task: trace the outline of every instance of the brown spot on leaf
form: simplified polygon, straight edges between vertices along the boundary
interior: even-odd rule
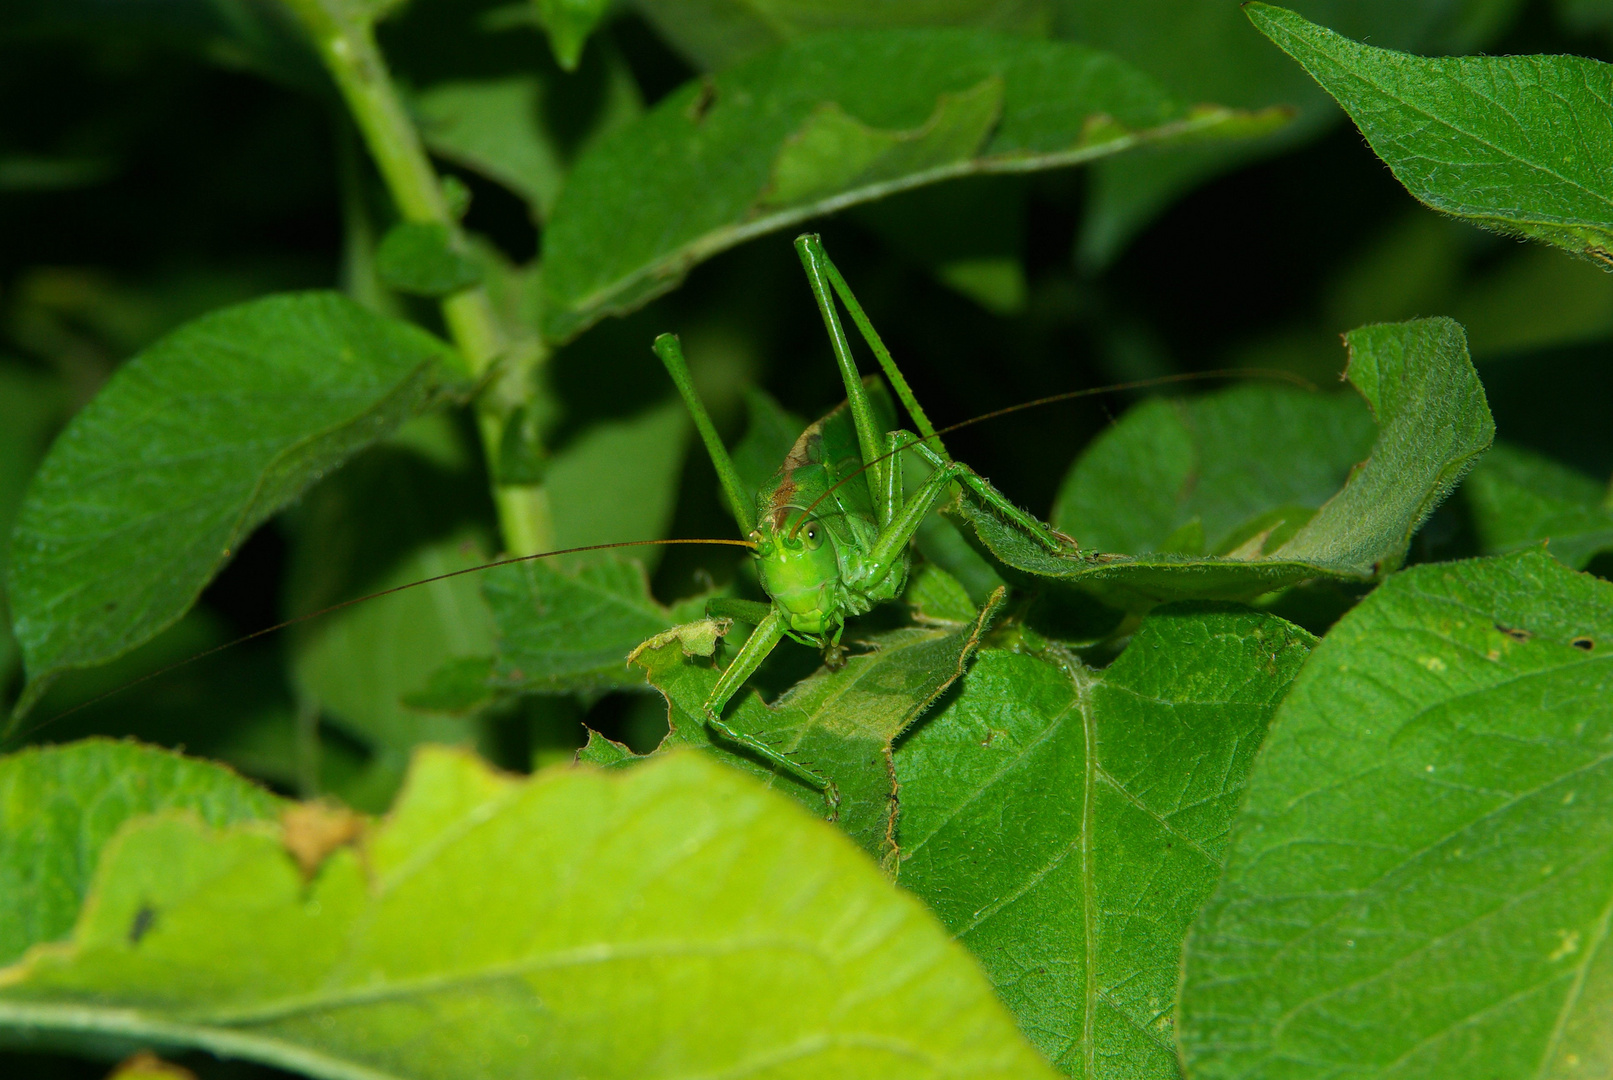
[[[348,808],[325,802],[297,803],[282,815],[282,843],[298,864],[305,877],[311,878],[325,860],[338,848],[354,843],[363,835],[364,818]]]
[[[687,109],[687,115],[690,120],[697,124],[701,123],[706,115],[716,102],[717,98],[717,90],[713,79],[708,75],[700,79],[695,98],[691,101]]]
[[[139,943],[155,924],[157,914],[156,909],[148,904],[142,904],[131,921],[128,936],[129,944],[134,945]]]
[[[195,1074],[187,1068],[164,1060],[147,1050],[143,1050],[126,1059],[108,1076],[108,1080],[196,1080]]]
[[[1569,644],[1574,648],[1589,652],[1595,648],[1595,643],[1594,639],[1588,636],[1580,636],[1572,639]]]
[[[1516,641],[1526,641],[1533,637],[1531,633],[1525,629],[1508,627],[1498,622],[1493,625],[1497,631],[1511,638]]]

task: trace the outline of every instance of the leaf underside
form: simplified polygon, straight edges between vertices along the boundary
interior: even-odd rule
[[[1187,598],[1245,599],[1310,578],[1368,580],[1399,565],[1413,534],[1493,439],[1493,422],[1460,327],[1447,318],[1361,327],[1345,336],[1351,359],[1345,375],[1365,399],[1378,423],[1378,435],[1368,458],[1351,471],[1344,485],[1295,531],[1279,531],[1277,520],[1265,531],[1252,535],[1232,555],[1215,557],[1169,552],[1136,555],[1094,552],[1054,556],[965,492],[952,511],[953,518],[972,532],[983,549],[1009,568],[1030,579],[1067,582],[1088,588],[1123,606],[1145,607],[1159,601]],[[1176,497],[1168,484],[1154,497],[1168,501]],[[1180,466],[1166,457],[1166,478]]]

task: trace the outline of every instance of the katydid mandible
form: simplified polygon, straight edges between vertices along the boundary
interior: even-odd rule
[[[663,333],[653,345],[685,401],[715,467],[729,508],[752,545],[757,574],[771,604],[713,600],[711,614],[734,614],[755,626],[702,705],[706,722],[717,734],[823,790],[832,810],[839,802],[833,780],[722,720],[723,709],[784,637],[821,649],[831,666],[839,661],[845,618],[868,612],[875,604],[900,597],[908,578],[913,538],[924,519],[958,483],[1054,553],[1076,555],[1076,544],[1020,508],[969,467],[950,458],[890,354],[815,234],[794,241],[828,332],[847,393],[847,401],[803,431],[775,475],[758,491],[754,506],[694,387],[677,336]],[[838,295],[919,431],[880,431],[835,306]],[[902,452],[909,450],[933,468],[929,477],[910,495],[903,489]]]

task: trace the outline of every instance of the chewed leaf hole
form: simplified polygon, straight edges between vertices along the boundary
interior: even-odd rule
[[[1592,651],[1595,647],[1595,642],[1593,638],[1588,636],[1579,636],[1571,640],[1569,644],[1575,648],[1588,652]]]
[[[1529,640],[1532,636],[1530,632],[1524,629],[1508,627],[1498,622],[1494,624],[1496,630],[1517,641],[1524,641]]]

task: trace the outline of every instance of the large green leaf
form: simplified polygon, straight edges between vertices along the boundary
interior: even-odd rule
[[[979,173],[1028,171],[1070,165],[1172,138],[1245,135],[1281,123],[1281,116],[1253,116],[1215,107],[1188,107],[1175,101],[1148,78],[1113,58],[1081,47],[952,30],[831,33],[808,38],[721,74],[690,83],[580,158],[556,206],[545,241],[545,331],[554,340],[566,340],[606,314],[624,312],[675,286],[692,265],[735,244],[823,213],[938,180]]]
[[[658,538],[664,535],[672,519],[690,426],[682,403],[669,399],[634,416],[594,424],[554,454],[545,471],[557,548]],[[648,552],[639,552],[640,560],[649,563]]]
[[[26,485],[45,449],[50,434],[66,412],[65,392],[56,382],[9,363],[0,363],[0,685],[8,684],[18,657],[3,580],[9,556],[8,537]]]
[[[1079,243],[1086,262],[1099,265],[1113,258],[1145,223],[1186,190],[1257,157],[1267,156],[1320,134],[1341,118],[1324,93],[1250,31],[1235,1],[1217,0],[1055,0],[1055,34],[1110,52],[1155,77],[1181,101],[1211,101],[1252,110],[1284,104],[1297,112],[1292,123],[1269,139],[1186,148],[1166,155],[1128,155],[1095,165]],[[1357,37],[1396,48],[1429,48],[1439,51],[1466,52],[1482,46],[1509,20],[1519,0],[1295,0],[1294,7],[1313,19]],[[1373,319],[1401,317],[1378,313]]]
[[[888,864],[894,856],[898,804],[892,750],[894,743],[964,671],[1002,601],[1001,592],[990,598],[973,623],[945,628],[908,628],[876,635],[867,642],[869,651],[850,657],[838,672],[822,668],[767,705],[755,691],[743,692],[726,708],[723,719],[734,729],[753,735],[834,781],[839,791],[838,823],[856,842]],[[823,813],[824,797],[794,778],[748,756],[743,749],[714,736],[704,720],[703,705],[719,675],[712,663],[691,657],[681,640],[670,638],[648,644],[636,657],[653,685],[667,698],[670,730],[662,747],[695,746],[711,748]],[[797,647],[785,641],[779,648]]]
[[[1315,641],[1304,631],[1274,617],[1239,609],[1173,607],[1151,613],[1119,659],[1100,673],[1055,652],[1042,659],[992,648],[981,652],[952,703],[899,746],[901,883],[919,895],[975,954],[1030,1039],[1063,1071],[1077,1077],[1177,1078],[1171,1030],[1183,934],[1219,876],[1226,836],[1267,722]]]
[[[1345,108],[1382,159],[1415,197],[1432,207],[1506,233],[1544,240],[1613,265],[1613,184],[1604,165],[1613,155],[1613,132],[1605,122],[1613,90],[1613,67],[1590,59],[1567,56],[1421,58],[1357,43],[1281,8],[1255,2],[1246,9],[1257,27],[1299,62]]]
[[[677,49],[706,71],[725,68],[803,35],[831,30],[908,28],[948,26],[984,28],[1026,34],[1045,34],[1050,16],[1048,0],[906,0],[899,4],[868,4],[850,0],[639,0],[639,8]]]
[[[1608,925],[1613,896],[1613,664],[1613,586],[1567,569],[1538,549],[1496,558],[1416,567],[1390,579],[1331,630],[1293,686],[1254,769],[1223,877],[1188,938],[1179,1037],[1189,1073],[1196,1078],[1482,1076],[1496,1080],[1606,1075],[1609,1065]]]
[[[1103,455],[1135,463],[1129,483],[1109,464],[1091,470],[1119,501],[1142,496],[1146,506],[1111,518],[1115,537],[1161,547],[1237,543],[1237,548],[1219,557],[1163,551],[1138,555],[1085,551],[1055,556],[965,492],[952,512],[1002,564],[1032,577],[1078,583],[1128,605],[1191,597],[1245,598],[1307,578],[1370,579],[1399,565],[1415,531],[1492,441],[1494,424],[1458,324],[1438,318],[1358,328],[1345,336],[1350,358],[1346,376],[1366,400],[1379,426],[1369,457],[1351,472],[1343,486],[1307,518],[1308,506],[1270,506],[1266,517],[1245,518],[1258,505],[1235,470],[1254,468],[1254,454],[1236,447],[1217,456],[1235,467],[1226,479],[1217,478],[1201,504],[1192,495],[1199,449],[1164,413],[1146,412],[1144,441],[1158,435],[1161,444],[1119,453],[1127,444],[1116,437],[1117,450]],[[1310,498],[1334,451],[1324,449],[1288,460],[1273,457],[1273,469],[1293,467],[1294,476],[1259,483],[1266,497]],[[1200,418],[1236,419],[1238,396],[1200,410]],[[1095,484],[1078,465],[1076,489],[1090,509]],[[1350,422],[1335,417],[1315,437],[1349,436]],[[1252,440],[1251,451],[1264,451],[1261,430],[1227,434]],[[1083,523],[1073,518],[1066,523],[1079,532]],[[1177,520],[1172,534],[1159,534]]]
[[[535,220],[546,220],[574,157],[607,133],[633,120],[643,109],[627,66],[612,55],[603,55],[596,71],[590,65],[576,75],[526,74],[483,80],[459,80],[433,84],[412,99],[423,140],[433,153],[489,177],[526,199]]]
[[[59,747],[29,749],[0,759],[0,966],[16,962],[30,946],[67,937],[86,895],[99,850],[131,818],[164,811],[186,811],[211,827],[275,818],[282,804],[275,797],[221,766],[135,743],[95,739]]]
[[[93,666],[116,657],[175,622],[251,530],[347,457],[431,405],[460,381],[451,350],[430,334],[383,318],[336,294],[311,293],[268,297],[204,316],[159,341],[126,364],[59,437],[32,483],[13,533],[9,593],[31,683],[18,708],[26,709],[51,679],[66,669]]]
[[[487,560],[491,513],[477,471],[469,466],[444,416],[418,419],[384,444],[369,449],[312,492],[288,518],[292,540],[285,593],[288,616],[302,615],[364,595],[479,566]],[[384,810],[407,766],[409,753],[420,743],[466,743],[479,732],[469,719],[414,706],[410,699],[426,690],[431,673],[446,664],[489,655],[493,644],[493,622],[475,574],[465,574],[366,600],[293,628],[289,670],[305,701],[317,703],[331,722],[374,752],[372,774],[363,792],[342,792],[365,809]]]
[[[1154,399],[1132,409],[1083,453],[1066,476],[1054,505],[1052,523],[1093,550],[1131,554],[1170,552],[1191,555],[1226,554],[1266,527],[1276,527],[1290,536],[1343,485],[1352,468],[1370,455],[1375,431],[1370,411],[1357,395],[1307,393],[1288,387],[1252,384],[1194,398]]]
[[[58,1037],[120,1035],[149,1045],[200,1048],[328,1078],[632,1077],[739,1076],[885,1078],[1050,1077],[961,946],[954,944],[915,899],[897,890],[845,839],[776,795],[700,755],[682,754],[616,775],[562,766],[525,781],[497,776],[466,755],[434,750],[420,755],[396,808],[356,849],[340,848],[308,880],[287,853],[278,830],[252,826],[218,831],[192,819],[164,815],[131,824],[106,846],[72,942],[37,950],[0,976],[0,1029]]]
[[[1610,505],[1607,486],[1539,454],[1499,443],[1466,480],[1464,488],[1484,552],[1501,553],[1548,541],[1551,554],[1572,567],[1583,568],[1596,554],[1613,549],[1613,509]]]

